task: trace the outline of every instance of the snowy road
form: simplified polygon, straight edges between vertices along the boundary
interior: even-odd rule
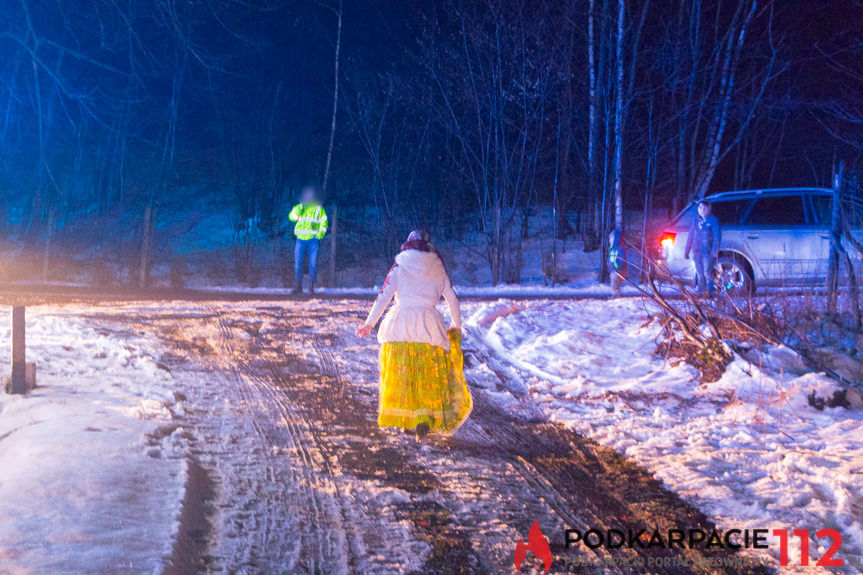
[[[467,370],[477,406],[471,420],[455,437],[417,444],[412,437],[376,427],[376,341],[358,339],[353,333],[368,304],[354,301],[308,301],[304,302],[119,304],[89,309],[87,321],[121,337],[130,330],[158,337],[161,365],[168,370],[183,401],[183,413],[176,416],[190,438],[192,466],[180,533],[167,572],[295,573],[511,573],[515,545],[537,519],[552,545],[553,573],[575,572],[570,561],[587,557],[563,548],[564,528],[710,528],[709,520],[619,454],[548,421],[527,395],[516,397],[509,391],[523,387],[517,370],[480,344],[481,338],[468,330],[465,344],[467,365],[482,370]],[[597,556],[619,560],[658,557],[696,562],[705,558],[695,551],[623,550],[596,550]],[[746,572],[739,568],[669,567],[645,571],[667,573]],[[630,568],[579,568],[578,572],[626,573]],[[498,380],[475,385],[470,374],[482,372]],[[531,555],[522,571],[538,568]]]

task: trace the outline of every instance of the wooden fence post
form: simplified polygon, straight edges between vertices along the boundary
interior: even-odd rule
[[[334,203],[333,207],[332,222],[330,230],[330,250],[329,265],[330,287],[337,287],[337,283],[336,273],[337,275],[336,261],[338,234],[338,205]]]
[[[842,224],[842,213],[841,209],[843,190],[844,162],[840,162],[838,169],[833,178],[832,220],[830,233],[831,243],[828,272],[826,280],[828,295],[828,313],[835,314],[837,310],[837,303],[839,287],[839,259],[842,248],[841,244]]]
[[[150,205],[146,205],[144,212],[143,227],[141,253],[139,275],[138,281],[140,289],[147,289],[149,281],[150,253],[150,248],[152,232],[152,210]]]
[[[12,361],[11,384],[11,393],[16,394],[25,394],[27,391],[26,376],[25,327],[25,307],[21,306],[16,306],[12,308],[11,324],[12,346],[11,363]]]

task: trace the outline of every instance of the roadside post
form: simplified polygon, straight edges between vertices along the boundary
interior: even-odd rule
[[[36,386],[36,363],[26,363],[25,306],[13,306],[11,317],[11,336],[12,340],[11,353],[11,375],[7,390],[10,394],[26,394]]]
[[[27,393],[26,370],[25,329],[25,306],[15,306],[12,308],[11,321],[11,336],[12,340],[11,353],[11,373],[10,392],[13,394],[23,394]]]

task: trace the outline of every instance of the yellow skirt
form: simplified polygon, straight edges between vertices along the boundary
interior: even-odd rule
[[[460,331],[452,330],[448,332],[450,342],[450,353],[437,346],[425,343],[403,342],[383,343],[380,354],[381,377],[378,424],[382,426],[412,429],[425,422],[431,430],[452,433],[468,418],[472,408],[472,398],[463,374],[463,360]]]

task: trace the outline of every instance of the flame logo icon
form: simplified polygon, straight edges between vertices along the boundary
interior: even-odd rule
[[[516,569],[520,571],[522,563],[526,556],[528,551],[532,551],[537,558],[541,559],[546,570],[542,573],[547,573],[551,567],[552,559],[551,551],[547,541],[540,528],[537,519],[530,528],[528,535],[528,542],[526,545],[523,538],[519,540],[516,547],[514,557],[514,564]]]

